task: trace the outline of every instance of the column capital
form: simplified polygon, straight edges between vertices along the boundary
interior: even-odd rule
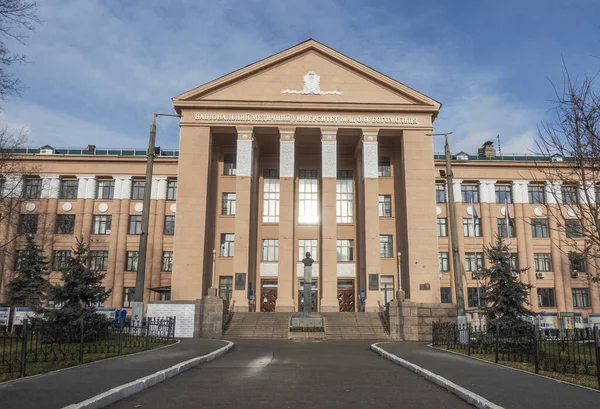
[[[113,179],[118,180],[130,180],[134,177],[131,175],[112,175]]]
[[[295,134],[296,128],[279,128],[280,135],[280,139],[283,141],[294,141],[295,139]]]
[[[363,128],[362,131],[362,141],[365,142],[377,142],[377,139],[379,131],[378,129]]]
[[[76,175],[76,178],[81,179],[95,179],[96,177],[96,175]]]
[[[337,137],[338,129],[336,128],[322,128],[320,129],[321,133],[321,138],[322,142],[329,141],[331,142],[336,141]]]
[[[44,179],[59,179],[60,177],[60,175],[56,174],[44,174],[39,176]]]
[[[236,127],[236,129],[238,136],[238,140],[253,140],[253,137],[254,133],[253,128]]]

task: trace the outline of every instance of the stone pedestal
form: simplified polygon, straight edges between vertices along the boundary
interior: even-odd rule
[[[200,310],[198,316],[198,337],[203,338],[218,339],[222,338],[223,328],[223,320],[224,304],[222,299],[216,295],[216,289],[210,288],[209,290],[209,294],[200,300]]]
[[[456,306],[452,304],[426,303],[416,303],[409,300],[396,300],[390,301],[389,306],[390,335],[392,339],[408,341],[431,341],[432,333],[432,324],[435,322],[447,322],[452,323],[456,321]]]
[[[301,314],[293,314],[291,321],[291,327],[314,327],[323,328],[323,318],[321,314],[313,314],[309,315]]]

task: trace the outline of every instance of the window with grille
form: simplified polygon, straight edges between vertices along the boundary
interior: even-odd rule
[[[220,243],[220,257],[234,257],[234,245],[235,235],[232,233],[222,233]]]
[[[101,180],[103,179],[97,181],[97,199],[111,200],[114,198],[115,180],[109,179],[111,180]]]
[[[516,231],[514,227],[514,223],[512,219],[510,219],[510,221],[507,226],[507,219],[505,218],[498,218],[497,221],[497,228],[498,236],[502,238],[513,237],[517,236],[516,235]]]
[[[462,202],[467,203],[478,203],[479,201],[479,195],[478,186],[476,185],[461,185],[461,194]]]
[[[76,199],[78,191],[78,180],[60,180],[59,197],[61,199]]]
[[[437,231],[438,237],[447,237],[447,218],[437,218]]]
[[[129,308],[131,307],[134,300],[135,287],[124,287],[124,291],[123,306],[125,308]]]
[[[262,239],[262,261],[278,261],[278,239]]]
[[[481,237],[481,225],[480,218],[475,218],[473,221],[473,218],[463,218],[463,231],[464,237]]]
[[[381,293],[382,301],[386,304],[394,298],[394,276],[390,275],[382,275],[380,278],[380,289]]]
[[[131,199],[134,200],[143,200],[145,188],[145,181],[141,180],[134,180],[132,184],[132,188]]]
[[[474,272],[480,271],[483,267],[483,252],[474,253],[476,252],[465,252],[465,271]]]
[[[549,237],[549,233],[548,220],[546,219],[532,219],[531,221],[532,237],[537,238],[545,238]]]
[[[570,238],[579,238],[583,237],[583,232],[581,222],[578,220],[566,220],[565,223],[565,228],[566,236]]]
[[[234,154],[225,154],[224,157],[224,162],[223,175],[228,176],[235,176],[236,174],[236,159]]]
[[[171,301],[171,291],[164,291],[159,293],[159,301]]]
[[[4,198],[5,180],[4,178],[0,178],[0,199]]]
[[[220,277],[219,278],[219,295],[221,299],[227,301],[231,300],[232,296],[233,288],[233,276],[222,276]]]
[[[573,288],[572,291],[573,307],[586,308],[590,307],[589,292],[589,288]]]
[[[97,271],[106,271],[108,266],[108,251],[89,251],[89,269]]]
[[[534,266],[536,272],[548,272],[552,271],[551,254],[547,253],[534,253]]]
[[[168,180],[167,183],[167,200],[173,201],[176,200],[177,194],[177,180]]]
[[[71,257],[71,250],[57,250],[53,252],[53,258],[52,269],[55,271],[59,271],[67,267],[69,260]]]
[[[483,288],[477,287],[468,287],[467,289],[468,307],[473,308],[480,307],[484,302],[484,295]]]
[[[578,204],[579,200],[578,195],[578,188],[575,186],[563,185],[561,188],[562,196],[562,200],[564,204]]]
[[[440,287],[440,297],[441,303],[452,303],[451,288],[449,287]]]
[[[75,215],[70,215],[60,214],[56,216],[56,234],[74,234]]]
[[[222,215],[235,215],[236,205],[236,193],[223,192],[222,197]]]
[[[392,235],[380,235],[379,239],[380,249],[380,257],[383,258],[392,258],[393,256],[393,239]]]
[[[337,256],[337,261],[354,261],[354,240],[350,240],[346,239],[347,240],[337,240],[336,244]]]
[[[584,272],[586,271],[585,264],[585,259],[583,255],[579,253],[569,252],[568,256],[569,264],[569,268],[571,273],[575,273]]]
[[[446,192],[445,185],[442,183],[436,183],[436,203],[445,203],[446,201]]]
[[[39,214],[20,214],[18,233],[21,234],[33,234],[37,233]]]
[[[162,266],[161,271],[166,272],[172,272],[173,266],[173,251],[163,251],[162,256]]]
[[[392,212],[391,195],[379,195],[379,217],[392,217]]]
[[[263,175],[263,223],[279,223],[280,186],[279,173],[278,169],[265,169]]]
[[[447,252],[439,252],[438,255],[438,265],[439,271],[446,272],[450,271],[449,264],[449,253]]]
[[[25,179],[24,184],[22,197],[28,199],[38,199],[41,197],[42,187],[42,179],[38,178],[32,178],[28,179]]]
[[[128,271],[137,271],[138,267],[139,253],[138,251],[127,251],[126,256],[126,266],[125,270]]]
[[[496,204],[512,203],[511,187],[508,185],[497,185],[495,187]]]
[[[299,251],[299,261],[302,261],[305,257],[307,252],[309,252],[313,260],[318,261],[318,240],[314,239],[298,239]]]
[[[353,172],[350,170],[342,170],[337,172],[336,189],[336,222],[339,224],[344,224],[353,223]]]
[[[142,216],[140,215],[130,215],[129,217],[129,221],[128,234],[133,235],[138,235],[142,233]]]
[[[319,220],[318,207],[318,187],[317,170],[299,170],[299,223],[310,224],[318,224]]]
[[[538,304],[539,307],[555,307],[555,301],[554,288],[537,288]]]
[[[378,167],[378,176],[381,177],[391,177],[391,169],[390,158],[388,157],[381,157],[379,158]]]
[[[528,195],[529,203],[532,204],[545,204],[545,190],[543,185],[529,185],[528,188]]]
[[[112,217],[111,215],[94,215],[92,222],[92,234],[111,234]]]
[[[166,217],[165,215],[164,235],[174,235],[175,231],[175,216],[173,215],[167,215]]]

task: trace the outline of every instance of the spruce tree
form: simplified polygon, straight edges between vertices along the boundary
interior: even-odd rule
[[[511,255],[508,247],[499,236],[495,245],[486,248],[486,255],[491,264],[491,268],[483,269],[482,277],[486,283],[483,287],[484,293],[482,299],[484,313],[487,319],[488,325],[493,325],[497,322],[505,328],[515,328],[525,323],[527,318],[536,314],[526,307],[530,305],[528,297],[533,285],[526,284],[519,280],[520,275],[530,268],[525,268],[518,270],[511,265]]]
[[[14,277],[7,286],[6,303],[12,307],[27,307],[38,313],[42,312],[49,288],[49,283],[48,279],[49,271],[48,262],[41,250],[35,243],[32,235],[27,235],[27,246],[20,254],[16,262],[15,273]]]

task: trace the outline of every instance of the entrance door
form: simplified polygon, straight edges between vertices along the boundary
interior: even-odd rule
[[[381,297],[385,305],[394,298],[394,276],[388,276],[382,275],[380,278]]]
[[[312,312],[318,312],[318,287],[317,280],[312,280]],[[299,280],[298,301],[298,311],[302,313],[304,306],[304,280]]]
[[[339,312],[356,312],[354,294],[354,280],[338,280],[338,292]]]
[[[261,303],[260,312],[275,312],[276,308],[277,292],[277,280],[263,280],[261,290],[261,297],[260,301]]]

